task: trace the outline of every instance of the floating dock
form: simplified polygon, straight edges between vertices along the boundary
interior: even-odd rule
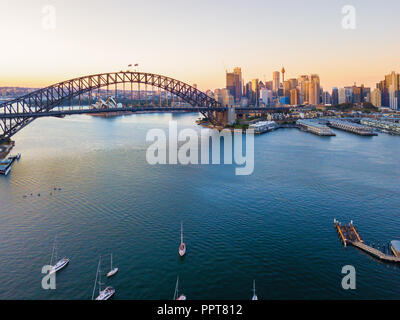
[[[383,252],[375,248],[369,246],[364,243],[355,227],[352,222],[348,225],[343,225],[335,219],[334,221],[334,225],[340,239],[345,247],[348,245],[352,245],[382,261],[396,263],[400,263],[400,257],[390,255]]]

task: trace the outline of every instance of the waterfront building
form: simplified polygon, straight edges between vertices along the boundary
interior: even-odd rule
[[[370,127],[363,125],[346,121],[340,120],[331,120],[330,119],[329,124],[331,127],[361,135],[365,136],[369,136],[376,135]]]
[[[300,119],[295,123],[302,129],[315,134],[322,136],[333,136],[335,135],[329,127],[325,125],[321,124],[317,121],[310,120],[304,119]]]
[[[273,121],[259,121],[249,125],[249,129],[253,129],[256,134],[259,134],[271,131],[276,129],[279,126]]]

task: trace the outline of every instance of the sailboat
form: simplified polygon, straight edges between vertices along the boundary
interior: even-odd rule
[[[253,295],[252,300],[258,300],[258,298],[256,294],[255,281],[254,279],[253,284]]]
[[[108,279],[110,277],[111,277],[116,274],[119,270],[117,267],[113,268],[113,256],[111,253],[111,266],[110,270],[107,274]]]
[[[70,260],[69,259],[65,257],[62,260],[57,261],[57,255],[57,251],[56,244],[57,237],[55,237],[52,254],[50,264],[51,265],[50,274],[56,273],[66,267]],[[56,262],[53,266],[53,261],[56,261]]]
[[[92,299],[93,301],[95,292],[96,286],[96,285],[98,282],[99,288],[99,294],[97,298],[94,300],[107,300],[111,298],[115,293],[115,289],[112,287],[111,286],[107,287],[103,290],[101,290],[101,284],[102,286],[101,279],[101,268],[100,270],[101,262],[101,257],[100,257],[97,270],[96,275],[95,283],[92,295]],[[97,277],[100,280],[97,282]]]
[[[186,253],[186,245],[183,241],[183,224],[181,221],[181,243],[179,247],[179,254],[182,258]]]
[[[179,277],[178,275],[177,279],[175,291],[173,300],[187,300],[186,296],[183,294],[179,295],[179,288],[178,290],[179,284]]]

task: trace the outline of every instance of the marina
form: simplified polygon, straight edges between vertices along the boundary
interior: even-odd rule
[[[351,221],[349,225],[343,225],[338,221],[334,218],[334,225],[340,239],[344,246],[351,245],[371,255],[380,260],[385,262],[396,263],[400,263],[400,255],[391,255],[375,248],[367,245],[364,242],[361,238],[356,228]],[[398,241],[392,241],[391,250],[392,248],[393,253],[398,252]]]
[[[400,124],[398,121],[389,119],[383,120],[384,119],[379,120],[375,119],[364,118],[360,120],[360,124],[367,126],[378,129],[379,130],[385,133],[387,133],[395,135],[400,135]]]

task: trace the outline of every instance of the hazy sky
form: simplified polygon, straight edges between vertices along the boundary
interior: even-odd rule
[[[351,85],[355,82],[372,86],[393,70],[400,72],[400,0],[287,0],[283,1],[257,0],[184,0],[78,0],[0,0],[0,85],[41,87],[71,78],[89,74],[123,70],[131,63],[140,63],[140,71],[153,72],[173,77],[191,84],[197,83],[200,89],[212,89],[225,86],[225,70],[240,66],[246,81],[256,78],[271,80],[273,71],[286,67],[286,79],[302,74],[319,73],[323,87]],[[342,26],[342,9],[343,5],[353,5],[356,9],[356,30],[345,30]],[[56,15],[55,28],[48,30],[42,26],[48,16],[41,11],[47,5],[54,6]]]

